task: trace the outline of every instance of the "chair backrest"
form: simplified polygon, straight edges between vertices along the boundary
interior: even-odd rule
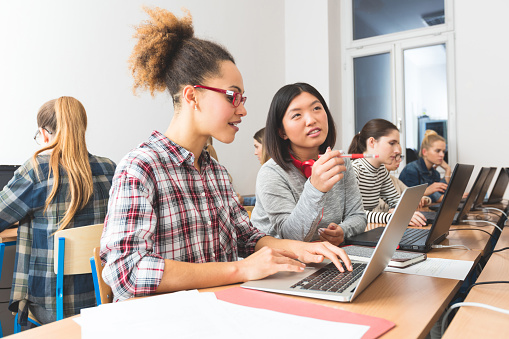
[[[244,206],[245,209],[248,213],[249,218],[251,218],[251,216],[254,206]]]
[[[91,268],[89,259],[94,248],[100,245],[100,240],[103,229],[103,224],[71,228],[56,232],[54,236],[54,253],[55,257],[54,264],[54,268],[55,274],[58,274],[59,238],[65,238],[64,273],[64,275],[84,274],[91,273]]]
[[[95,267],[94,279],[97,284],[100,294],[100,298],[101,304],[112,303],[113,299],[113,294],[110,286],[105,283],[102,277],[102,273],[104,265],[101,260],[100,255],[100,247],[95,247],[93,250],[93,259]]]

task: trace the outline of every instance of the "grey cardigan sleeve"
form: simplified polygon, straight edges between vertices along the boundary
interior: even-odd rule
[[[303,190],[299,197],[284,175],[284,174],[271,167],[263,166],[260,170],[258,174],[256,186],[256,193],[257,199],[252,220],[253,224],[258,228],[265,231],[269,234],[279,238],[290,239],[305,241],[310,241],[317,228],[321,215],[325,194],[318,190],[310,183],[309,179],[305,182]],[[256,216],[265,214],[268,218],[259,218]]]

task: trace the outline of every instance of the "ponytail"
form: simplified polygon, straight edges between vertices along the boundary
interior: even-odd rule
[[[367,148],[367,143],[368,139],[372,137],[376,140],[379,140],[381,137],[389,135],[393,130],[399,131],[397,127],[392,123],[386,120],[382,119],[372,119],[365,124],[360,132],[354,136],[348,150],[349,153],[364,153]]]
[[[85,135],[87,124],[87,119],[86,112],[82,104],[77,100],[71,97],[62,97],[54,101],[53,107],[56,120],[56,130],[52,131],[55,136],[53,141],[48,145],[35,152],[32,160],[36,164],[38,155],[47,150],[51,150],[49,166],[48,180],[53,174],[53,185],[50,193],[46,200],[44,212],[47,210],[50,204],[57,194],[60,184],[60,168],[64,171],[68,179],[69,191],[69,205],[61,221],[57,231],[64,229],[70,222],[76,213],[78,211],[85,207],[93,193],[93,182],[91,169],[88,157],[88,151],[86,146]]]
[[[353,154],[358,153],[363,154],[366,150],[366,141],[361,141],[361,137],[360,133],[357,133],[353,138],[348,150],[348,153]]]

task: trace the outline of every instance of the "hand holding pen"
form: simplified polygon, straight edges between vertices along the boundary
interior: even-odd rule
[[[336,150],[332,151],[329,146],[325,153],[318,156],[318,160],[314,163],[310,180],[311,184],[316,188],[322,192],[327,192],[338,182],[342,179],[346,170],[343,159],[341,157],[340,151]]]

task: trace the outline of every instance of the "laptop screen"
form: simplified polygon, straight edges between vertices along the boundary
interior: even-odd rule
[[[438,211],[431,231],[425,244],[434,244],[435,241],[443,235],[447,233],[450,227],[457,209],[467,185],[474,167],[473,165],[457,164],[456,165],[445,193],[444,194],[443,201]]]
[[[496,203],[500,202],[503,198],[504,194],[509,183],[509,168],[506,168],[502,167],[499,173],[497,180],[494,185],[492,191],[488,200],[488,203]]]
[[[7,183],[11,180],[14,175],[14,173],[19,167],[19,165],[0,165],[0,190],[2,190]]]
[[[479,193],[488,175],[490,168],[486,167],[482,167],[478,175],[464,204],[462,208],[459,212],[457,219],[457,224],[466,218],[472,207],[475,199]]]
[[[482,207],[487,192],[490,186],[496,172],[497,167],[491,167],[485,180],[480,191],[477,196],[473,206],[475,210],[476,209]]]

